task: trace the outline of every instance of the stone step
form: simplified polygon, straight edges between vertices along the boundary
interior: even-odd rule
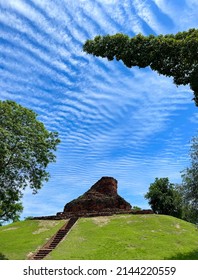
[[[35,260],[39,260],[42,259],[48,254],[51,252],[51,249],[41,249],[34,255],[33,259]]]
[[[42,247],[44,248],[42,248],[34,255],[32,259],[37,260],[43,259],[46,255],[54,249],[66,235],[78,219],[79,218],[71,218],[65,226],[61,229],[57,231],[57,232],[51,240],[52,241],[47,241],[49,242]]]
[[[54,240],[56,238],[61,238],[65,236],[67,234],[65,233],[63,234],[57,234],[55,238],[54,236]]]

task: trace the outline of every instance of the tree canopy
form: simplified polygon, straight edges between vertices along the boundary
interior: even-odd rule
[[[148,199],[148,202],[154,212],[154,213],[161,214],[171,215],[177,217],[181,217],[182,211],[182,202],[180,193],[175,188],[174,184],[170,183],[168,178],[156,178],[154,182],[155,183],[150,184],[149,191],[146,193],[145,198]]]
[[[198,105],[198,29],[189,29],[188,31],[180,32],[175,35],[171,34],[155,36],[154,35],[144,36],[139,34],[131,38],[128,35],[120,34],[101,36],[97,36],[92,40],[87,40],[83,46],[83,50],[88,53],[96,56],[105,57],[109,60],[116,58],[117,61],[122,60],[125,65],[130,68],[134,66],[139,66],[140,68],[144,68],[148,66],[153,70],[157,71],[158,73],[166,76],[173,77],[174,83],[177,85],[190,85],[190,87],[194,93],[194,100],[197,107]]]
[[[55,156],[54,152],[59,141],[57,132],[49,132],[45,127],[43,123],[37,120],[37,114],[33,111],[22,106],[12,101],[6,100],[8,101],[0,101],[0,221],[6,221],[10,219],[14,220],[23,209],[20,200],[22,197],[22,192],[26,187],[30,187],[35,194],[42,186],[43,182],[48,180],[49,176],[49,172],[46,171],[48,164],[55,161]]]
[[[184,205],[186,210],[185,212],[186,216],[185,218],[190,221],[196,223],[198,223],[198,137],[196,136],[192,138],[190,154],[191,160],[191,165],[182,172],[182,185],[180,188],[182,194],[183,200]]]

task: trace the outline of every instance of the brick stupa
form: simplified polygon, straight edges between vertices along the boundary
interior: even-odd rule
[[[118,195],[117,190],[117,180],[111,177],[103,177],[98,181],[86,192],[81,196],[77,198],[66,204],[62,213],[63,214],[72,213],[81,214],[79,213],[102,212],[112,212],[122,210],[131,210],[131,205],[120,196]]]
[[[85,217],[104,216],[112,215],[117,214],[153,214],[153,211],[149,209],[147,210],[133,210],[130,204],[120,196],[117,192],[117,180],[112,177],[103,177],[98,181],[87,191],[84,194],[68,203],[64,207],[63,212],[59,212],[55,215],[49,216],[34,217],[33,219],[48,220],[55,220],[75,218]]]

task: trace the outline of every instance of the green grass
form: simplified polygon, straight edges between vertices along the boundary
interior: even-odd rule
[[[192,224],[170,216],[158,215],[117,215],[113,216],[88,218],[80,218],[71,230],[66,238],[58,245],[56,249],[49,254],[45,259],[54,260],[117,260],[121,259],[130,260],[140,259],[151,260],[176,259],[190,259],[198,260],[198,229]],[[64,221],[34,221],[29,220],[0,227],[0,259],[27,259],[29,255],[41,246],[66,222]]]
[[[28,220],[26,221],[18,222],[5,226],[0,227],[0,259],[21,260],[27,259],[31,254],[33,252],[44,244],[51,236],[55,234],[58,229],[66,222],[64,221],[44,221]]]
[[[194,225],[170,216],[156,215],[116,215],[118,216],[107,217],[87,218],[79,219],[77,223],[63,242],[61,242],[57,248],[47,256],[47,259],[54,259],[59,260],[63,259],[76,260],[122,260],[139,259],[143,260],[184,259],[194,259],[198,260],[198,231]]]

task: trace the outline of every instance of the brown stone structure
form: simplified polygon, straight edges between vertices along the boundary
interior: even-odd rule
[[[154,213],[150,210],[141,210],[139,211],[131,209],[131,205],[118,194],[117,189],[118,188],[117,184],[117,180],[112,177],[103,177],[98,181],[87,191],[84,194],[68,203],[64,207],[63,212],[59,212],[55,215],[51,216],[47,216],[35,217],[33,219],[58,220],[63,219],[67,219],[79,217],[109,216],[116,214],[150,214]]]
[[[118,195],[117,190],[117,180],[111,177],[103,177],[98,181],[86,192],[81,196],[66,204],[63,211],[63,214],[70,213],[78,213],[85,212],[83,213],[96,212],[109,212],[121,210],[129,210],[131,209],[131,205],[120,196]]]

